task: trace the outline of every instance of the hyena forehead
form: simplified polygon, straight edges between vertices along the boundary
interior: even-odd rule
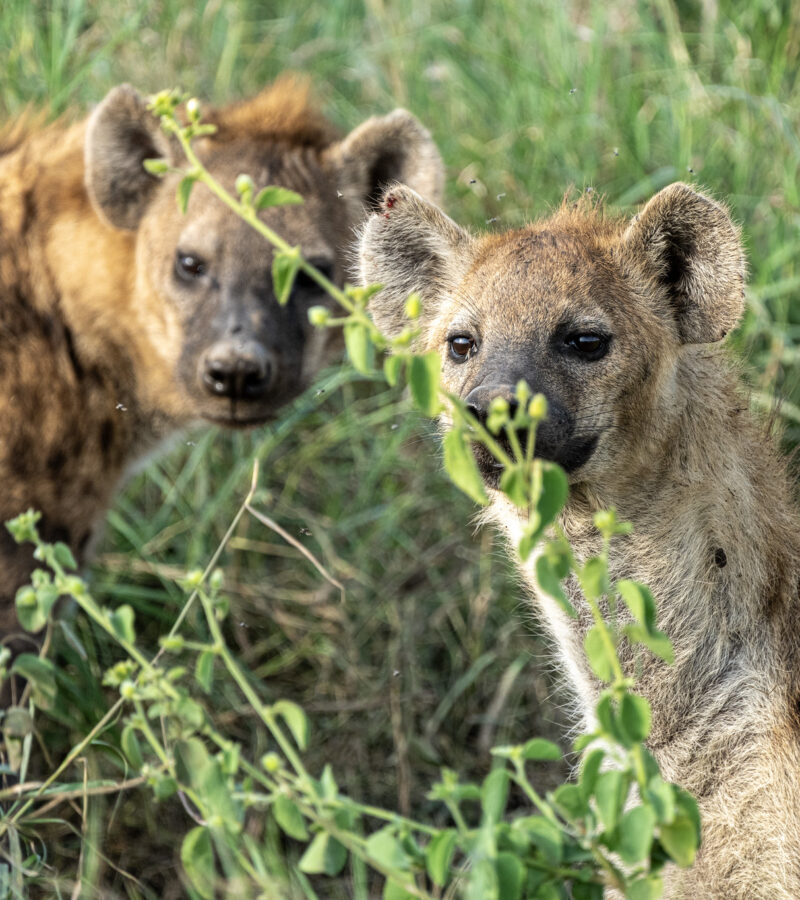
[[[590,241],[580,234],[544,223],[479,242],[474,263],[453,295],[450,313],[466,319],[479,318],[484,326],[491,325],[513,335],[521,330],[552,328],[572,321],[611,325],[615,309],[624,303],[624,281],[614,266],[607,248]]]

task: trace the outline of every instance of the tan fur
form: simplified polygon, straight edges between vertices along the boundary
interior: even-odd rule
[[[175,167],[185,165],[174,140],[169,140],[132,87],[114,89],[85,122],[42,127],[33,116],[4,129],[0,143],[0,523],[30,507],[43,511],[42,532],[46,539],[66,540],[80,560],[118,484],[131,465],[177,429],[203,419],[237,427],[266,421],[303,389],[330,355],[329,332],[313,329],[306,320],[309,305],[332,302],[313,283],[298,281],[288,305],[279,309],[272,292],[270,245],[203,187],[195,185],[185,217],[175,202],[178,173],[158,180],[143,170],[142,159],[162,157]],[[403,110],[367,121],[344,138],[309,104],[307,84],[285,77],[251,100],[208,111],[207,119],[218,126],[217,134],[196,143],[207,169],[230,191],[239,173],[250,173],[258,186],[278,184],[303,194],[304,204],[263,210],[261,217],[282,237],[342,282],[345,251],[355,226],[385,181],[408,176],[433,198],[439,197],[443,168],[429,133]],[[244,352],[245,340],[270,363],[271,387],[256,398],[215,395],[203,380],[209,352],[224,340],[231,353]],[[31,547],[17,548],[0,527],[0,639],[15,629],[13,595],[32,569]],[[203,273],[190,283],[177,276],[178,250],[203,258]]]
[[[722,206],[681,184],[662,190],[631,222],[604,217],[601,210],[567,204],[548,220],[499,236],[473,238],[405,187],[390,189],[391,207],[367,222],[361,237],[361,279],[387,285],[372,303],[377,323],[391,332],[399,326],[404,292],[414,288],[427,300],[420,346],[442,352],[444,386],[464,398],[502,394],[521,377],[548,396],[552,418],[544,426],[545,451],[570,465],[570,496],[560,521],[580,561],[598,552],[602,544],[592,524],[593,512],[612,506],[635,527],[631,536],[614,540],[610,561],[612,578],[633,578],[651,586],[658,604],[659,624],[672,638],[677,658],[673,667],[622,645],[623,663],[653,707],[653,728],[649,743],[665,777],[688,788],[699,800],[703,822],[702,846],[695,867],[687,873],[668,869],[669,898],[800,898],[800,536],[793,484],[765,426],[753,417],[737,372],[716,342],[735,324],[742,310],[744,263],[737,231]],[[544,597],[537,598],[580,703],[584,723],[590,725],[599,688],[580,646],[592,619],[573,578],[566,584],[580,617],[575,623]],[[517,510],[494,488],[492,467],[478,454],[493,501],[488,514],[515,543],[523,527]],[[606,354],[592,362],[577,356],[569,336],[603,330],[611,337]],[[447,339],[455,333],[475,336],[475,355],[460,364],[450,358]],[[522,569],[535,594],[532,563]],[[589,455],[579,449],[593,440]]]

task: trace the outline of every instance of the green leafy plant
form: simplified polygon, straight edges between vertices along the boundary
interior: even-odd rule
[[[254,680],[231,652],[224,632],[229,610],[217,553],[204,571],[192,571],[180,582],[187,596],[179,615],[153,656],[139,646],[132,607],[102,608],[75,572],[75,563],[66,545],[44,543],[37,532],[38,513],[30,511],[7,524],[16,541],[35,544],[34,557],[45,565],[16,596],[21,625],[34,632],[48,623],[57,598],[68,596],[119,646],[123,658],[105,671],[105,684],[119,695],[103,719],[39,787],[16,793],[13,806],[0,817],[0,837],[8,835],[12,858],[21,859],[18,830],[73,759],[120,716],[119,747],[137,783],[146,783],[159,801],[178,793],[195,825],[183,839],[181,855],[185,877],[199,897],[210,898],[233,885],[247,895],[269,897],[274,879],[263,851],[245,829],[248,815],[269,815],[287,839],[305,845],[297,867],[305,875],[338,876],[350,858],[382,875],[385,900],[462,896],[468,900],[600,898],[609,886],[636,900],[660,897],[664,864],[692,865],[701,832],[696,803],[684,790],[665,781],[645,744],[652,724],[649,706],[623,671],[617,648],[623,640],[670,663],[673,649],[657,627],[655,601],[646,586],[630,581],[610,582],[608,556],[611,540],[631,529],[610,510],[596,514],[595,524],[603,539],[602,554],[578,564],[556,523],[567,494],[567,478],[557,465],[535,458],[536,425],[547,415],[546,400],[519,383],[513,416],[508,403],[495,401],[485,426],[471,417],[463,401],[440,388],[438,354],[413,352],[421,301],[412,295],[407,302],[408,328],[391,342],[380,334],[365,311],[375,288],[336,287],[258,218],[259,209],[302,200],[280,187],[256,188],[247,174],[238,177],[234,197],[211,177],[192,148],[192,139],[209,133],[195,100],[186,104],[184,122],[179,117],[180,96],[166,91],[153,98],[152,108],[185,151],[189,168],[179,171],[178,204],[184,209],[195,184],[203,184],[274,246],[273,279],[277,302],[287,302],[296,273],[303,270],[341,304],[341,317],[320,306],[308,311],[313,325],[341,326],[354,369],[372,376],[384,350],[383,373],[392,385],[404,379],[416,408],[431,417],[446,409],[453,423],[443,440],[445,467],[455,484],[477,503],[488,502],[471,447],[481,443],[503,466],[500,487],[528,518],[517,550],[523,560],[535,551],[538,585],[572,617],[577,614],[561,583],[574,572],[594,621],[584,640],[589,665],[604,688],[596,708],[596,727],[574,743],[580,757],[577,778],[542,797],[531,781],[529,763],[560,759],[559,747],[541,738],[492,750],[495,765],[480,784],[462,781],[446,768],[428,796],[448,810],[450,825],[439,827],[356,801],[341,792],[329,765],[315,778],[302,762],[311,727],[301,707],[285,700],[265,705]],[[233,684],[258,721],[269,749],[254,760],[246,747],[223,734],[208,717],[201,700],[221,678]],[[21,654],[7,670],[27,680],[25,703],[8,711],[5,718],[30,743],[30,726],[21,717],[53,705],[55,674],[44,647],[41,655]],[[510,819],[506,815],[512,790],[529,806],[530,814]],[[259,477],[255,466],[251,488],[221,546],[250,507]],[[161,159],[144,163],[154,175],[171,170]],[[621,627],[616,612],[622,602],[631,615]],[[199,606],[201,624],[187,625]],[[505,431],[511,453],[498,438]],[[95,783],[83,789],[100,790],[108,785]]]

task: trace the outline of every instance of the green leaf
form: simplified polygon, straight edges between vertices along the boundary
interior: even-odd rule
[[[579,785],[583,795],[587,800],[594,792],[601,765],[606,755],[605,749],[597,748],[588,753],[582,760],[580,769],[579,780]]]
[[[663,881],[659,875],[652,874],[630,884],[627,889],[627,896],[628,900],[659,900],[662,896],[664,888]]]
[[[567,615],[572,618],[577,618],[577,614],[572,604],[561,586],[561,578],[551,558],[543,553],[536,561],[536,577],[539,588],[558,603]]]
[[[272,811],[277,823],[286,834],[297,840],[306,841],[308,837],[308,832],[303,818],[297,805],[288,797],[282,794],[277,796],[272,806]]]
[[[362,374],[369,374],[373,368],[374,351],[368,328],[361,322],[355,321],[344,324],[344,335],[348,356],[355,369]]]
[[[529,483],[526,477],[525,467],[521,464],[513,464],[502,471],[500,482],[500,488],[517,507],[526,509],[530,501]],[[532,545],[530,535],[526,535],[528,543]]]
[[[280,306],[285,306],[288,302],[301,259],[299,248],[295,247],[288,251],[283,251],[275,253],[272,264],[272,272],[273,288],[276,300]]]
[[[444,460],[444,466],[453,483],[475,502],[481,505],[487,505],[489,501],[476,461],[471,449],[470,442],[462,430],[454,429],[446,433],[443,440]]]
[[[588,809],[587,802],[583,797],[578,785],[572,784],[562,784],[553,792],[552,799],[566,819],[577,820],[583,817],[586,813]]]
[[[441,362],[437,351],[431,351],[425,354],[412,356],[409,363],[407,376],[412,397],[417,407],[426,415],[432,417],[436,416],[440,410],[441,406],[438,394],[440,379]]]
[[[501,820],[505,809],[509,787],[509,772],[504,768],[498,767],[489,773],[484,780],[481,791],[481,801],[484,822],[495,824]]]
[[[391,878],[386,879],[382,896],[382,900],[415,900],[417,895],[411,893]],[[411,876],[409,876],[409,883],[411,880]]]
[[[529,740],[523,745],[522,752],[523,759],[528,760],[559,760],[562,756],[561,750],[557,744],[548,740],[541,738],[534,738]]]
[[[467,885],[463,895],[466,900],[500,900],[498,880],[493,859],[483,858],[475,862],[467,875]]]
[[[334,777],[331,765],[328,762],[324,767],[319,783],[320,790],[320,794],[323,799],[332,801],[337,799],[338,795],[338,786]]]
[[[553,462],[541,460],[536,460],[534,465],[540,469],[541,489],[536,505],[536,509],[540,516],[539,536],[551,522],[552,523],[565,504],[568,494],[568,482],[567,477],[562,468]]]
[[[181,860],[188,879],[191,885],[204,900],[213,900],[215,895],[214,888],[216,877],[212,844],[209,830],[205,827],[199,826],[192,829],[184,838],[181,848]]]
[[[432,838],[425,851],[427,873],[435,885],[442,887],[446,884],[457,841],[458,834],[453,828],[442,831]]]
[[[654,654],[669,664],[674,663],[674,651],[671,642],[666,634],[656,629],[649,633],[645,627],[637,624],[631,624],[624,627],[624,632],[631,642],[644,645]]]
[[[598,557],[594,557],[589,559],[578,573],[581,586],[586,596],[590,599],[597,600],[609,591],[607,566],[604,560]]]
[[[594,795],[598,813],[606,831],[612,831],[616,826],[627,797],[629,786],[629,775],[616,769],[599,773],[595,787]]]
[[[154,785],[154,794],[157,800],[162,800],[167,799],[175,794],[178,789],[177,783],[173,777],[164,775],[158,777]]]
[[[188,207],[189,200],[196,178],[192,175],[186,175],[180,181],[177,188],[177,201],[181,213],[185,215]]]
[[[660,825],[659,838],[662,845],[671,858],[681,867],[690,867],[694,861],[698,845],[698,833],[694,823],[688,815],[680,814],[675,817],[672,823]]]
[[[199,654],[195,666],[195,677],[198,683],[206,694],[210,693],[212,685],[216,655],[213,650],[208,649]]]
[[[651,713],[650,706],[645,698],[635,694],[625,693],[620,701],[619,714],[619,720],[620,724],[630,739],[631,743],[639,743],[644,741],[649,734],[651,725]]]
[[[256,196],[253,204],[256,210],[264,209],[269,207],[302,204],[304,201],[301,195],[288,189],[276,186],[267,186],[258,192]]]
[[[645,799],[652,807],[659,822],[668,824],[673,821],[677,807],[674,786],[664,781],[660,775],[654,775],[648,782],[645,794]]]
[[[393,387],[398,383],[405,357],[398,353],[387,356],[384,360],[383,367],[385,376],[388,384]]]
[[[548,882],[541,884],[532,896],[532,900],[563,900],[563,895],[553,882],[548,881]]]
[[[564,849],[564,833],[560,828],[542,816],[538,815],[515,820],[511,828],[525,835],[529,842],[535,845],[548,863],[555,866],[562,861]]]
[[[294,702],[286,700],[281,700],[273,705],[272,709],[275,714],[282,717],[293,736],[300,750],[305,751],[308,745],[309,735],[309,725],[305,712]]]
[[[619,835],[616,848],[623,861],[632,865],[648,859],[650,854],[656,820],[653,810],[645,806],[640,806],[632,809],[623,815],[619,825]]]
[[[388,869],[406,871],[410,865],[410,860],[397,837],[393,826],[386,826],[368,837],[365,842],[365,850],[369,857]]]
[[[643,625],[649,631],[655,626],[656,606],[652,593],[645,585],[624,579],[617,582],[616,589],[635,619]]]
[[[57,692],[55,676],[55,668],[52,662],[38,657],[32,654],[20,654],[14,661],[10,671],[26,679],[32,688],[32,697],[35,705],[42,709],[49,709],[53,706]]]
[[[301,858],[298,864],[300,871],[309,874],[325,874],[331,876],[339,875],[347,860],[347,850],[342,844],[325,832],[320,832],[315,837]]]
[[[176,742],[174,750],[177,776],[181,783],[192,787],[205,808],[220,816],[228,828],[237,831],[243,815],[241,804],[233,798],[232,783],[223,773],[220,762],[209,755],[203,743],[197,737]]]
[[[127,604],[123,604],[111,612],[109,616],[109,623],[114,634],[120,641],[134,644],[136,639],[134,627],[134,612],[131,606]]]
[[[69,546],[62,542],[58,542],[53,545],[54,559],[62,568],[74,570],[77,570],[77,563]]]
[[[500,852],[495,860],[495,867],[497,879],[499,900],[518,900],[522,895],[522,888],[525,876],[525,868],[522,863],[514,854],[507,852]]]
[[[584,648],[589,662],[594,673],[601,681],[610,682],[614,679],[614,651],[608,647],[602,629],[601,625],[594,625],[587,633],[584,639]]]
[[[128,724],[123,730],[121,737],[121,749],[134,770],[140,771],[143,765],[143,760],[140,743],[134,727]]]

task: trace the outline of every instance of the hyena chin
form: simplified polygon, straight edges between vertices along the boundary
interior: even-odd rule
[[[652,656],[643,661],[637,688],[652,704],[653,726],[649,744],[665,775],[697,796],[703,819],[702,848],[689,873],[668,872],[668,897],[800,898],[800,533],[793,485],[765,422],[756,421],[736,370],[718,344],[742,314],[745,267],[738,231],[720,204],[680,183],[655,195],[631,221],[609,217],[587,202],[566,204],[550,218],[505,234],[473,237],[406,186],[391,187],[382,209],[362,230],[359,259],[361,281],[385,285],[371,303],[376,324],[391,336],[404,327],[403,300],[416,290],[424,302],[419,347],[441,353],[443,383],[483,418],[493,397],[511,397],[519,378],[548,398],[549,415],[537,435],[537,452],[561,464],[569,475],[570,497],[559,521],[580,560],[598,552],[602,541],[591,523],[595,511],[612,506],[635,526],[633,534],[612,543],[611,576],[648,583],[657,598],[661,626],[673,640],[677,661],[670,667]],[[580,616],[575,623],[540,595],[537,600],[588,723],[599,689],[582,652],[582,638],[592,619],[573,579],[567,586]],[[521,529],[517,512],[496,489],[497,470],[486,457],[478,457],[492,500],[490,515],[513,539]],[[535,581],[529,564],[523,572],[535,595]],[[622,661],[633,672],[629,654]]]
[[[195,185],[184,216],[177,207],[176,190],[185,161],[175,139],[166,135],[138,92],[123,85],[112,90],[86,121],[35,128],[18,121],[0,134],[0,523],[31,507],[42,511],[42,536],[67,542],[80,561],[121,479],[133,464],[180,427],[202,420],[238,428],[266,422],[307,386],[340,342],[308,324],[308,307],[331,302],[312,280],[299,276],[286,306],[276,303],[271,278],[272,248],[207,189]],[[285,76],[250,100],[208,110],[204,118],[217,130],[193,145],[205,167],[231,193],[239,173],[251,174],[256,186],[278,185],[303,195],[303,204],[261,210],[261,219],[340,285],[354,227],[377,202],[382,186],[400,177],[434,200],[440,196],[444,168],[430,134],[404,110],[370,119],[343,137],[310,105],[305,82]],[[31,546],[17,548],[0,524],[0,642],[17,633],[13,597],[32,569]],[[142,161],[159,157],[171,166],[163,180],[146,172]]]

